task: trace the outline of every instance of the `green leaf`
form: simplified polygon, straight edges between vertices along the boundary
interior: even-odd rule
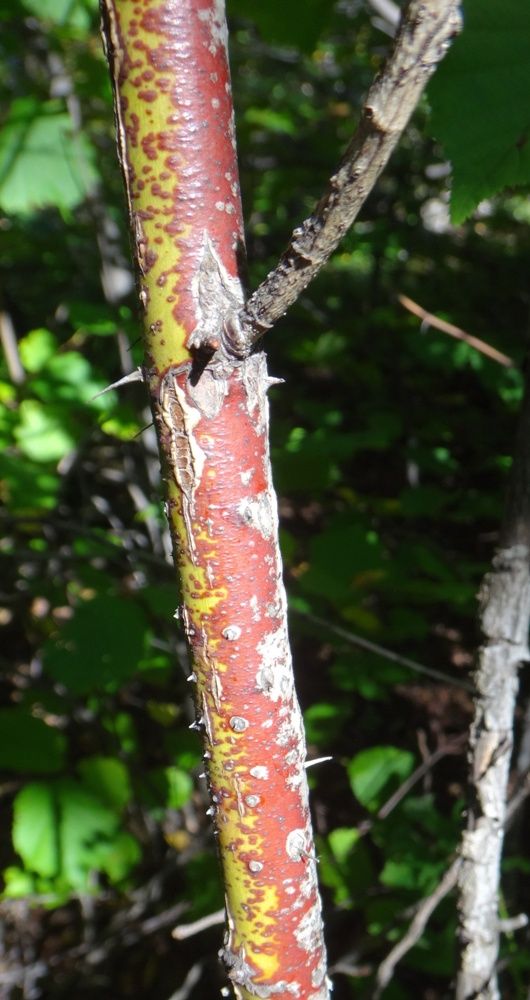
[[[20,513],[32,512],[41,509],[47,510],[52,509],[56,506],[59,487],[59,479],[58,475],[28,460],[24,460],[19,456],[10,456],[6,454],[0,456],[0,479],[2,483],[3,498],[9,508]]]
[[[59,26],[67,25],[81,29],[87,29],[91,22],[91,12],[97,11],[97,2],[93,0],[23,0],[24,7],[41,20],[50,21]]]
[[[58,348],[58,343],[56,337],[48,329],[40,328],[31,331],[23,338],[19,341],[19,350],[22,363],[26,371],[33,373],[40,371],[48,361],[56,352]]]
[[[16,866],[11,866],[6,869],[2,873],[5,885],[2,895],[8,898],[20,898],[27,897],[34,892],[34,878],[31,874]]]
[[[131,870],[141,859],[141,848],[133,836],[125,831],[120,831],[107,842],[96,843],[92,851],[93,866],[104,872],[112,882],[117,883],[121,881],[129,874]]]
[[[71,451],[74,447],[76,442],[74,437],[65,426],[63,412],[57,408],[45,406],[37,400],[27,399],[20,404],[19,413],[19,424],[15,429],[14,435],[23,454],[34,461],[39,462],[54,462],[59,460]]]
[[[70,116],[62,110],[60,103],[51,101],[44,104],[33,98],[24,97],[14,101],[0,132],[0,205],[5,212],[26,214],[52,205],[61,210],[73,209],[94,189],[98,179],[92,149],[86,135],[74,133]]]
[[[63,781],[57,784],[57,792],[60,817],[58,832],[60,841],[62,873],[72,887],[80,889],[87,888],[89,873],[95,869],[104,867],[101,863],[101,856],[97,865],[94,855],[94,847],[101,841],[107,843],[118,831],[119,819],[116,813],[105,806],[100,798],[87,791],[79,784],[73,781]]]
[[[327,703],[319,702],[309,707],[304,713],[304,724],[308,741],[325,749],[336,737],[345,719],[351,710],[351,703]]]
[[[73,616],[64,626],[54,641],[49,641],[44,648],[43,656],[45,667],[55,680],[65,685],[76,694],[83,694],[110,685],[114,687],[134,674],[143,655],[147,625],[144,614],[136,602],[106,595],[78,605]]]
[[[23,709],[13,708],[0,709],[0,768],[11,770],[21,773],[31,773],[44,774],[57,772],[63,765],[66,745],[65,736],[55,728],[48,725],[41,719],[35,718]]]
[[[361,835],[357,829],[352,826],[347,828],[337,828],[330,832],[328,839],[331,850],[336,861],[340,864],[344,864],[355,847],[359,840]]]
[[[82,760],[79,764],[77,769],[83,781],[84,786],[99,797],[108,807],[114,809],[117,813],[121,813],[131,798],[132,793],[128,769],[123,762],[116,758],[106,757],[90,757]]]
[[[380,806],[383,800],[392,791],[388,787],[392,779],[398,779],[398,783],[403,782],[410,774],[414,766],[414,757],[412,753],[393,746],[378,746],[360,752],[348,763],[348,774],[352,789],[358,800],[369,810],[376,811]]]
[[[170,809],[178,810],[189,801],[193,792],[193,781],[188,773],[177,767],[172,766],[166,768],[164,773],[168,783],[168,788],[167,807]]]
[[[464,0],[464,29],[460,37],[456,39],[428,89],[433,111],[432,132],[442,142],[453,167],[451,218],[456,223],[462,222],[476,207],[480,201],[508,187],[530,183],[530,62],[528,55],[530,32],[530,4],[509,0],[501,4],[496,0]]]
[[[55,835],[58,817],[53,785],[44,783],[32,783],[25,786],[15,797],[13,808],[13,846],[24,862],[26,869],[44,877],[50,877],[56,875],[59,869],[59,845]]]

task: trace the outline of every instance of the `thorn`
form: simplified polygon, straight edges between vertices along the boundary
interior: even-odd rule
[[[274,385],[280,384],[284,384],[286,380],[282,378],[272,377],[273,376],[268,376],[266,380],[267,382],[267,387],[269,388]]]
[[[215,814],[215,808],[213,807],[209,807],[206,811],[206,815],[209,816],[214,816]]]
[[[193,671],[186,679],[187,682],[195,682],[197,679],[197,677],[195,673]]]
[[[315,765],[325,762],[333,760],[333,756],[326,756],[318,758],[304,762],[304,768],[307,769]]]
[[[141,367],[138,367],[128,374],[107,386],[92,397],[93,400],[97,399],[110,390],[124,386],[128,384],[140,381],[144,381],[143,371]]]

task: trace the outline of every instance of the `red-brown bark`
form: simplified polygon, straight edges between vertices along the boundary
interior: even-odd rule
[[[115,90],[120,155],[126,183],[144,319],[146,350],[145,376],[157,429],[167,490],[167,508],[181,584],[181,615],[191,650],[199,727],[202,731],[214,819],[225,882],[228,928],[223,956],[237,997],[324,1000],[328,995],[315,859],[308,806],[303,725],[294,690],[268,445],[267,371],[262,353],[236,362],[225,348],[243,301],[239,270],[243,241],[223,6],[214,0],[104,0],[104,30]]]

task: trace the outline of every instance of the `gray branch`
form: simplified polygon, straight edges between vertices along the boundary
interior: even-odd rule
[[[458,902],[460,963],[456,992],[457,1000],[499,1000],[496,966],[498,956],[500,927],[498,909],[500,866],[506,817],[506,799],[513,735],[519,668],[529,661],[528,634],[530,615],[530,388],[528,381],[522,407],[499,547],[480,591],[480,623],[483,636],[475,677],[476,690],[475,714],[470,737],[470,798],[467,829],[464,833],[460,850],[462,864],[459,875],[459,898]]]
[[[239,317],[239,323],[230,323],[225,330],[224,343],[226,351],[237,357],[246,357],[254,344],[290,307],[326,262],[352,224],[382,171],[408,122],[428,81],[461,26],[458,0],[411,0],[385,67],[372,84],[361,112],[360,123],[340,164],[312,215],[294,230],[289,244],[276,267],[251,296]]]

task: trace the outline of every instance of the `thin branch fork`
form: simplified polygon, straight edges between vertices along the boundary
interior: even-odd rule
[[[361,113],[359,125],[343,158],[311,216],[296,229],[278,264],[251,296],[239,316],[239,322],[226,330],[226,349],[237,357],[245,357],[251,350],[253,345],[291,306],[327,261],[356,218],[406,127],[427,83],[461,25],[458,0],[410,0],[390,56],[381,74],[377,76],[369,91]]]

